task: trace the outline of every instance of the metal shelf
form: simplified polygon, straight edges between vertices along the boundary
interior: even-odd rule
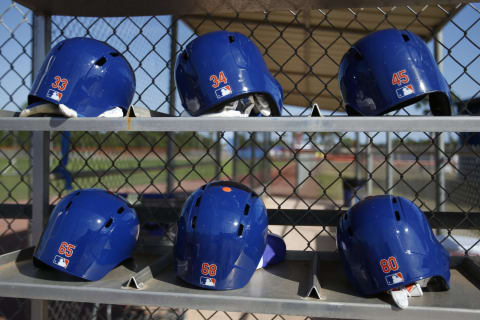
[[[348,117],[325,117],[321,118],[303,117],[238,118],[201,118],[179,117],[129,118],[24,118],[0,117],[0,130],[29,131],[154,131],[158,132],[181,131],[201,131],[206,132],[225,131],[286,132],[375,132],[480,132],[480,117],[466,116],[439,117],[425,116],[396,116],[374,117]]]
[[[451,281],[451,289],[446,292],[425,292],[423,297],[410,299],[410,308],[401,311],[393,306],[389,296],[385,295],[374,298],[359,297],[349,286],[343,273],[343,269],[337,255],[333,253],[321,253],[289,251],[285,262],[256,272],[247,286],[241,289],[228,291],[203,290],[187,285],[174,276],[171,247],[165,247],[156,256],[136,255],[132,261],[116,268],[101,280],[94,282],[77,280],[53,270],[40,270],[34,267],[31,261],[33,247],[0,256],[0,291],[2,296],[10,297],[118,304],[152,305],[185,308],[278,314],[291,314],[315,317],[323,317],[357,319],[403,319],[407,318],[428,319],[467,319],[480,318],[480,260],[472,257],[456,257],[452,258]],[[316,283],[322,286],[317,288],[320,298],[305,297],[312,291],[312,286]],[[317,264],[316,273],[312,272]]]

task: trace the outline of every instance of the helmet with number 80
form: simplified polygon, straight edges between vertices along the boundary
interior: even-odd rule
[[[356,290],[365,295],[373,295],[383,292],[391,292],[423,280],[424,285],[436,285],[443,290],[448,289],[450,276],[449,267],[449,255],[435,237],[424,215],[416,205],[405,198],[387,195],[370,197],[357,203],[340,218],[337,234],[337,244],[340,255],[343,259],[347,277]]]

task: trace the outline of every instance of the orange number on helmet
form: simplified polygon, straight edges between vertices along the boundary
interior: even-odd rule
[[[76,247],[76,246],[72,244],[68,244],[67,242],[62,242],[59,247],[58,252],[61,255],[65,255],[66,257],[70,257],[72,256],[74,252],[73,252]]]
[[[398,270],[398,264],[395,257],[390,257],[388,260],[391,271],[395,271]]]
[[[51,84],[52,88],[55,88],[61,91],[64,91],[66,88],[68,84],[68,80],[66,78],[62,78],[59,76],[54,76],[55,82]]]
[[[69,243],[63,242],[60,245],[59,250],[58,248],[58,252],[60,255],[64,255],[66,251],[66,248],[68,244]]]
[[[392,85],[398,85],[405,84],[409,82],[409,78],[407,74],[405,69],[402,70],[397,72],[393,74],[392,79]]]
[[[216,276],[217,268],[218,267],[214,264],[211,264],[209,270],[210,268],[209,273],[209,275],[212,277]]]
[[[380,264],[383,272],[386,273],[388,273],[390,270],[388,263],[389,262],[385,259],[381,259],[383,260],[380,260]]]
[[[228,81],[223,71],[220,71],[218,78],[217,77],[216,75],[211,75],[209,79],[209,80],[213,82],[212,87],[215,88],[219,87],[222,82],[226,84],[227,84]]]
[[[207,263],[203,263],[202,266],[201,273],[204,275],[208,275],[209,273],[209,264]]]

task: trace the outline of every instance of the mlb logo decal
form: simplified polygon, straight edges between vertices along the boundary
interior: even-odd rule
[[[217,99],[219,99],[228,95],[232,94],[232,90],[230,86],[231,85],[227,85],[219,89],[215,90],[215,92]]]
[[[201,276],[200,278],[200,282],[201,284],[206,286],[215,287],[215,285],[216,279],[214,278],[205,277]]]
[[[53,260],[53,263],[57,265],[66,269],[67,268],[69,263],[69,259],[62,257],[58,255],[56,255]]]
[[[49,89],[47,93],[47,97],[48,97],[56,101],[60,101],[62,97],[62,93],[59,92],[52,89]]]
[[[415,92],[413,87],[410,83],[410,85],[405,86],[398,89],[396,89],[396,93],[398,98],[402,98],[409,95],[413,94]]]
[[[388,274],[385,278],[388,285],[392,285],[397,284],[403,282],[404,282],[404,280],[403,276],[401,272],[399,272],[389,275]]]

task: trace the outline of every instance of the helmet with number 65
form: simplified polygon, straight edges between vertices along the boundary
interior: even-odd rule
[[[132,68],[124,57],[115,49],[106,43],[90,38],[78,37],[61,41],[53,47],[45,59],[36,77],[28,97],[28,107],[21,112],[20,116],[31,116],[54,115],[68,117],[123,117],[132,101],[135,90],[135,78]]]
[[[206,184],[193,193],[187,200],[183,207],[181,216],[178,221],[178,231],[174,247],[176,275],[190,284],[203,288],[221,290],[241,288],[246,285],[259,265],[267,243],[267,218],[266,209],[260,197],[254,192],[245,186],[235,182],[219,181]]]
[[[131,256],[139,234],[139,222],[135,211],[124,198],[116,194],[99,189],[82,189],[73,192],[66,196],[56,205],[52,213],[34,254],[34,263],[40,267],[46,265],[74,276],[92,281],[100,279],[124,260]]]
[[[415,204],[402,197],[386,195],[368,197],[350,208],[340,219],[337,234],[337,242],[339,253],[344,262],[345,270],[348,279],[358,292],[365,295],[372,295],[382,292],[386,292],[421,281],[439,284],[441,289],[448,289],[450,276],[449,267],[449,255],[435,237],[429,225],[425,216]]]
[[[414,33],[404,30],[388,29],[372,33],[357,41],[347,52],[342,59],[339,70],[338,79],[346,110],[349,115],[357,115],[372,116],[381,115],[399,109],[415,103],[427,96],[429,97],[431,114],[439,116],[447,116],[452,114],[451,103],[451,96],[448,84],[439,69],[436,62],[424,41]]]

